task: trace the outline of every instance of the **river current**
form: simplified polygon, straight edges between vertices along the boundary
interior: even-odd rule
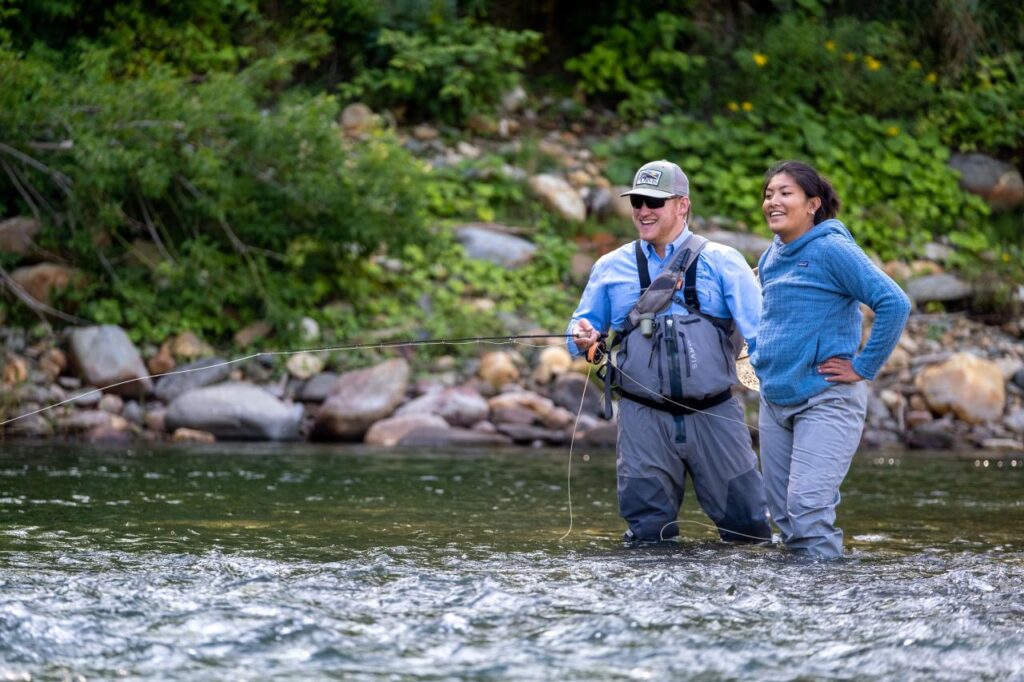
[[[678,543],[635,549],[623,545],[615,501],[613,453],[575,451],[571,467],[565,450],[432,451],[398,452],[308,445],[220,444],[215,446],[107,448],[2,444],[0,448],[0,680],[86,679],[621,680],[805,680],[830,679],[1024,680],[1024,454],[946,456],[892,452],[859,454],[844,485],[838,523],[846,532],[847,556],[825,564],[796,558],[775,547],[719,543],[688,491]]]

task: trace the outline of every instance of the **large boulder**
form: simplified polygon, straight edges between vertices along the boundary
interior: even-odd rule
[[[215,357],[196,361],[182,366],[173,373],[158,378],[154,393],[157,398],[166,403],[171,403],[179,396],[192,390],[224,381],[230,373],[230,367],[223,358]]]
[[[507,268],[516,268],[530,261],[536,251],[536,246],[529,241],[503,231],[500,225],[475,223],[455,228],[455,236],[470,258],[485,260]]]
[[[564,178],[558,175],[550,174],[540,174],[531,177],[528,182],[529,186],[547,208],[563,218],[573,222],[582,222],[586,220],[587,214],[586,206],[582,198],[575,188]]]
[[[964,189],[983,198],[994,211],[1010,210],[1024,203],[1024,179],[1016,168],[1010,164],[979,153],[952,154],[949,165],[961,174],[960,185]]]
[[[168,408],[164,418],[165,429],[171,433],[183,428],[209,432],[219,439],[246,440],[267,440],[278,441],[293,440],[298,437],[302,411],[301,405],[287,405],[259,386],[243,382],[230,382],[192,390],[177,397]]]
[[[469,427],[487,418],[490,410],[487,400],[470,386],[459,386],[428,392],[400,407],[396,412],[396,416],[427,414],[440,416],[447,424],[458,427]]]
[[[361,440],[373,423],[391,415],[404,399],[408,386],[410,371],[408,363],[402,359],[392,359],[370,368],[343,373],[339,376],[331,393],[323,404],[318,414],[314,429],[315,438],[327,440]]]
[[[1004,379],[1000,368],[994,363],[967,353],[957,353],[941,364],[929,366],[919,373],[915,381],[929,408],[937,414],[954,413],[960,420],[975,424],[987,422],[1001,417],[1004,409],[1005,397]]]
[[[145,395],[152,391],[152,382],[138,350],[130,340],[124,330],[114,325],[104,325],[78,328],[70,332],[69,353],[71,364],[77,368],[79,375],[86,384],[100,387],[107,391],[127,396]]]

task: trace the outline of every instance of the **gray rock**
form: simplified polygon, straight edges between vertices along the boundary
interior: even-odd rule
[[[462,244],[470,258],[485,260],[509,268],[516,268],[530,261],[536,250],[536,246],[530,242],[523,239],[500,231],[500,226],[484,224],[469,224],[455,229],[456,239]]]
[[[601,400],[602,388],[596,383],[587,384],[588,380],[585,376],[576,372],[566,372],[559,375],[556,379],[550,395],[551,400],[557,405],[574,413],[580,410],[581,398],[583,402],[582,413],[594,417],[603,417],[603,412]],[[586,388],[586,393],[584,396],[584,388]]]
[[[717,229],[701,233],[709,240],[735,248],[749,261],[757,262],[757,260],[771,244],[771,240],[756,234],[728,231]]]
[[[206,431],[215,435],[218,439],[283,441],[297,439],[303,408],[298,405],[287,405],[257,386],[242,382],[229,382],[195,389],[181,395],[170,404],[164,418],[165,429],[169,432],[182,428]]]
[[[296,399],[305,402],[324,402],[337,382],[338,374],[331,372],[322,372],[301,383],[296,393]]]
[[[314,436],[319,439],[332,440],[361,440],[369,427],[375,422],[391,415],[404,399],[408,386],[410,371],[408,363],[401,359],[389,360],[372,367],[345,373],[339,376],[331,394],[323,404],[317,416],[314,428]]]
[[[983,198],[994,211],[1010,210],[1024,202],[1024,179],[1016,168],[1012,165],[980,153],[953,154],[950,159],[950,166],[961,173],[960,187]]]
[[[961,300],[968,298],[972,295],[973,291],[970,286],[953,275],[947,274],[920,276],[909,281],[906,287],[908,296],[917,304],[932,302],[945,302]]]
[[[949,430],[949,424],[940,420],[919,425],[913,428],[908,436],[908,446],[912,448],[935,450],[948,449],[954,444],[954,436]]]
[[[439,427],[424,427],[409,432],[398,442],[399,446],[440,448],[452,446],[489,446],[508,445],[512,443],[511,439],[500,434],[452,427],[443,428]]]
[[[218,383],[225,380],[230,373],[231,369],[225,362],[223,358],[213,357],[195,361],[175,369],[173,373],[158,378],[156,384],[154,393],[156,398],[166,403],[171,403],[179,396],[191,390]]]
[[[105,390],[124,396],[134,396],[145,395],[152,391],[152,381],[138,351],[122,328],[112,325],[101,325],[74,329],[70,334],[69,351],[70,361],[85,383],[101,387]]]

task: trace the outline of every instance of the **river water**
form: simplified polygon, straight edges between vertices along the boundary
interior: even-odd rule
[[[688,493],[679,543],[639,549],[624,547],[616,510],[612,453],[575,451],[570,469],[567,450],[383,452],[347,447],[259,444],[117,449],[0,445],[0,679],[200,679],[507,680],[828,679],[1024,680],[1024,454],[995,458],[868,453],[858,456],[844,485],[839,520],[847,535],[847,558],[826,564],[799,560],[774,547],[731,546],[719,542]]]

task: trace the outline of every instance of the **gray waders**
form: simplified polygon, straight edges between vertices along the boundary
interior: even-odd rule
[[[692,477],[699,505],[717,526],[723,541],[769,541],[771,537],[764,486],[741,407],[730,391],[736,382],[735,363],[738,347],[733,322],[701,314],[696,289],[696,259],[708,240],[693,234],[679,249],[679,253],[652,284],[640,241],[636,241],[636,255],[642,295],[612,343],[604,371],[607,410],[611,407],[611,391],[619,393],[617,478],[620,515],[630,525],[625,538],[637,541],[658,541],[678,536],[677,516],[682,503],[687,474]],[[659,314],[669,307],[681,288],[688,315]]]

